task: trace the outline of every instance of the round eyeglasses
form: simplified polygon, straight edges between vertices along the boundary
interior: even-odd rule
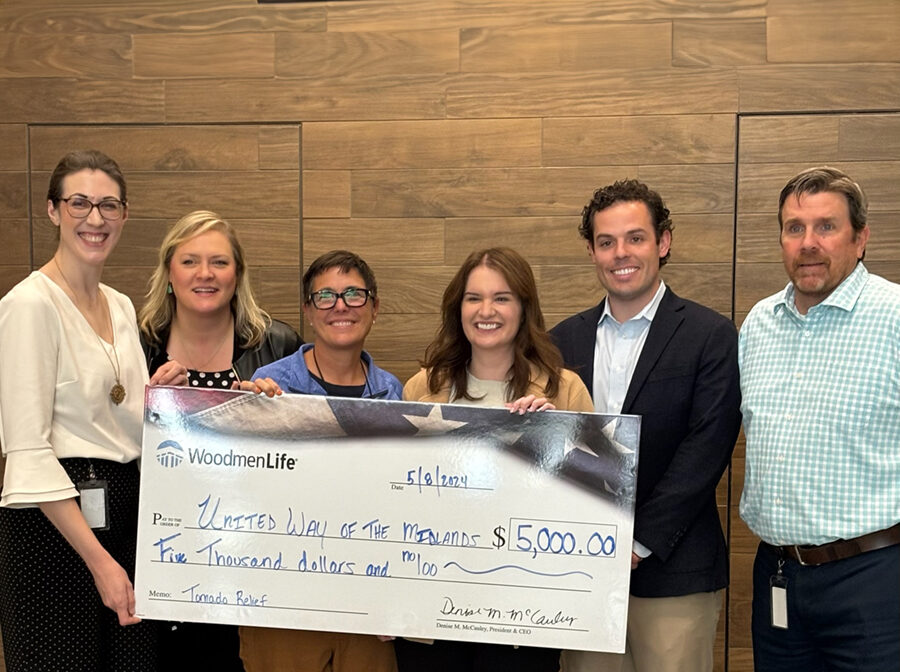
[[[324,310],[331,309],[336,305],[339,298],[342,299],[347,307],[361,307],[365,305],[372,294],[370,290],[363,288],[349,287],[341,292],[337,292],[333,290],[327,289],[320,290],[309,295],[308,300],[312,302],[317,309]]]
[[[67,198],[59,198],[61,202],[65,203],[66,209],[70,216],[81,219],[88,217],[93,209],[96,208],[103,219],[109,221],[117,221],[123,217],[126,209],[126,204],[118,199],[104,199],[97,203],[93,203],[87,198],[80,196],[74,196]]]

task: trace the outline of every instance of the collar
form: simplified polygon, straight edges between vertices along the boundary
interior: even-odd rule
[[[853,310],[868,280],[869,274],[864,264],[860,261],[849,275],[822,301],[811,308],[810,311],[821,306],[831,306],[849,312]],[[793,283],[789,282],[781,295],[773,306],[773,312],[777,314],[782,311],[786,311],[798,317],[803,317],[797,310],[794,300],[795,293]]]
[[[635,321],[642,319],[652,323],[667,288],[661,277],[660,284],[656,292],[653,297],[638,313],[628,320],[628,322]],[[611,312],[608,299],[603,303],[604,307],[600,318],[598,321],[598,325],[602,324],[607,317],[618,325],[618,321],[614,317]]]

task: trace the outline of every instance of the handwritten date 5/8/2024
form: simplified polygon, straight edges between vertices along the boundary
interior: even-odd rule
[[[513,551],[529,553],[533,558],[539,554],[574,555],[585,557],[615,557],[616,547],[616,528],[612,525],[600,525],[588,523],[559,521],[540,521],[516,519],[510,519],[507,532],[507,526],[499,525],[493,529],[494,539],[492,544],[496,549],[506,548]]]
[[[420,492],[425,488],[429,488],[433,487],[438,489],[443,488],[468,488],[469,479],[467,474],[449,474],[442,472],[440,465],[436,465],[433,470],[422,466],[418,466],[412,469],[407,470],[406,480],[406,484],[417,486]]]

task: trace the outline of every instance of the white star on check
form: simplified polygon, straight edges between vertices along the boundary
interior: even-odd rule
[[[418,429],[417,434],[441,434],[465,425],[469,423],[443,419],[441,405],[435,404],[427,416],[402,415],[406,419]]]
[[[618,442],[615,438],[615,432],[617,424],[617,419],[613,417],[607,424],[603,426],[601,430],[609,441],[611,446],[619,453],[625,455],[629,455],[634,453],[635,451]]]
[[[603,426],[601,431],[608,440],[612,448],[621,454],[625,455],[634,453],[634,451],[615,440],[615,432],[617,419],[613,418],[607,424]],[[574,442],[568,435],[565,440],[564,451],[564,455],[567,455],[574,450],[579,450],[593,457],[597,457],[597,454],[590,448],[584,444],[579,442]]]

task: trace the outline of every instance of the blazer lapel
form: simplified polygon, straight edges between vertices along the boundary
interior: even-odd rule
[[[643,348],[637,363],[623,403],[622,413],[628,414],[637,396],[675,332],[684,318],[680,312],[684,304],[668,287],[652,322]]]
[[[605,298],[601,303],[588,311],[580,314],[582,321],[574,341],[574,350],[578,353],[583,353],[587,355],[582,361],[577,371],[593,399],[593,374],[598,322],[603,313],[605,302]]]

